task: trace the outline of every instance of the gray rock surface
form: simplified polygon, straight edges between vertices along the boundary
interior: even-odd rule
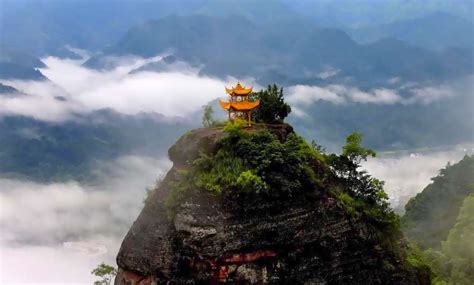
[[[157,190],[153,193],[123,241],[117,260],[120,271],[115,284],[124,285],[127,279],[138,284],[207,284],[229,283],[234,284],[361,284],[430,284],[429,272],[424,272],[411,268],[382,248],[378,239],[373,236],[367,223],[348,214],[345,209],[337,200],[325,195],[313,199],[290,201],[279,208],[272,207],[270,200],[267,205],[254,206],[271,209],[247,214],[235,213],[223,199],[198,190],[193,191],[178,208],[172,220],[167,215],[163,200],[173,182],[180,179],[179,170],[191,166],[187,163],[196,158],[200,151],[207,152],[216,151],[216,141],[224,135],[220,129],[199,129],[184,135],[170,150],[170,157],[175,164]],[[283,140],[292,129],[282,125],[274,130]],[[399,244],[403,251],[403,240]]]

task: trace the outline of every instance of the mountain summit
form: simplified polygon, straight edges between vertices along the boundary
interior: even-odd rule
[[[114,284],[164,284],[171,281],[181,284],[286,284],[290,282],[303,284],[430,284],[430,273],[403,238],[398,228],[398,218],[387,205],[380,181],[354,170],[358,160],[371,153],[363,148],[357,135],[350,137],[342,155],[324,154],[295,134],[292,127],[286,124],[257,124],[247,129],[237,123],[229,123],[223,128],[204,128],[187,132],[169,149],[169,155],[174,164],[162,182],[146,199],[144,208],[124,239],[117,258],[119,273]]]

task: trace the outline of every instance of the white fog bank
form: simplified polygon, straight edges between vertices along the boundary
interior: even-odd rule
[[[92,284],[95,279],[89,272],[102,261],[115,266],[115,258],[123,238],[142,208],[147,186],[153,185],[155,179],[167,171],[171,163],[166,159],[156,159],[133,156],[126,156],[118,159],[100,172],[105,174],[100,183],[93,185],[83,185],[75,182],[43,184],[9,179],[0,179],[0,284],[68,284],[72,283],[85,284]]]
[[[238,79],[230,77],[225,80],[199,74],[199,69],[191,67],[184,63],[178,64],[160,72],[141,70],[139,68],[151,62],[159,62],[162,58],[158,56],[150,59],[144,59],[135,57],[113,58],[115,68],[107,70],[96,70],[82,66],[83,60],[75,60],[47,57],[41,60],[48,66],[39,70],[50,80],[44,81],[2,80],[3,84],[13,87],[27,95],[17,96],[0,96],[0,115],[20,115],[33,117],[40,120],[58,122],[73,118],[75,114],[83,114],[106,108],[109,108],[121,113],[132,115],[144,112],[154,112],[171,117],[186,117],[192,113],[200,110],[202,106],[218,98],[226,98],[224,86],[233,86]],[[253,79],[243,79],[247,85],[252,85]]]
[[[444,168],[449,161],[452,164],[456,163],[464,157],[464,155],[473,153],[473,146],[464,146],[462,147],[456,147],[452,150],[425,152],[427,153],[413,153],[401,155],[386,155],[382,154],[378,157],[368,159],[368,161],[363,163],[363,168],[367,170],[371,175],[385,181],[384,188],[388,195],[392,206],[398,213],[403,213],[405,204],[413,197],[420,192],[430,183],[432,178],[438,175],[440,169]]]

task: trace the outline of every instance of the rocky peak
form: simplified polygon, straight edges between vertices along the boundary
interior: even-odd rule
[[[189,131],[179,138],[179,140],[170,148],[168,153],[171,160],[176,165],[183,166],[196,159],[197,159],[200,153],[214,153],[218,148],[218,141],[227,135],[223,130],[223,128],[201,128]],[[294,133],[293,128],[287,124],[275,124],[269,125],[263,124],[259,124],[248,128],[244,128],[243,131],[249,133],[255,133],[266,129],[276,136],[280,141],[284,141],[289,134]]]
[[[429,270],[421,270],[410,265],[403,259],[405,248],[402,238],[396,243],[401,254],[395,254],[383,245],[383,237],[374,236],[370,224],[361,217],[349,212],[340,201],[321,188],[317,195],[288,197],[277,203],[272,199],[263,198],[243,200],[248,208],[257,209],[250,211],[239,211],[234,208],[231,195],[211,193],[195,187],[188,191],[175,210],[173,217],[169,216],[164,202],[171,191],[176,191],[177,183],[184,179],[183,171],[195,168],[193,162],[203,153],[211,155],[219,150],[221,140],[228,135],[220,128],[209,128],[190,131],[182,136],[169,150],[169,157],[175,163],[161,184],[148,199],[142,211],[124,239],[117,258],[119,272],[115,284],[190,284],[286,284],[290,282],[297,284],[430,284]],[[266,130],[274,134],[280,142],[285,142],[293,130],[288,124],[278,125],[260,125],[242,130],[251,134]],[[319,176],[329,176],[319,169],[315,173]]]

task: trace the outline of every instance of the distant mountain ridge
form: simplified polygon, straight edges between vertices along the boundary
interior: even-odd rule
[[[48,79],[37,69],[46,67],[46,65],[39,59],[27,53],[16,50],[3,46],[0,49],[0,79],[11,79],[34,80],[44,80]]]
[[[442,12],[436,12],[423,17],[405,20],[382,25],[349,30],[349,32],[354,39],[360,42],[372,42],[385,37],[392,37],[420,47],[430,48],[436,50],[441,50],[450,47],[461,47],[470,49],[474,48],[474,39],[472,36],[474,33],[474,26],[473,19],[466,19],[458,17]]]
[[[474,1],[470,0],[447,1],[433,0],[412,0],[408,1],[398,0],[386,0],[382,1],[364,0],[340,0],[336,1],[326,0],[315,1],[299,0],[283,0],[283,2],[296,11],[306,16],[315,22],[322,26],[329,26],[341,28],[350,28],[354,29],[372,26],[378,26],[395,22],[401,22],[424,17],[430,14],[441,12],[450,14],[460,18],[468,19],[472,17],[472,13],[474,5]]]
[[[0,177],[23,178],[44,182],[75,180],[83,182],[93,182],[95,177],[94,169],[95,163],[102,161],[110,161],[124,155],[141,155],[153,157],[161,157],[170,144],[175,140],[180,133],[189,127],[189,123],[175,119],[166,118],[156,114],[140,114],[133,116],[120,114],[111,110],[101,110],[88,114],[79,116],[76,120],[72,120],[59,123],[52,123],[21,116],[0,116],[0,155],[2,163],[0,165]]]
[[[398,76],[410,81],[437,80],[446,80],[473,72],[472,53],[453,51],[447,61],[443,53],[412,46],[398,40],[384,39],[368,45],[359,45],[344,32],[336,29],[323,29],[312,26],[307,26],[295,33],[296,26],[280,26],[276,20],[277,29],[254,23],[243,17],[213,17],[202,15],[194,16],[171,16],[147,22],[132,28],[115,44],[103,50],[103,54],[92,58],[84,64],[89,67],[102,68],[101,57],[115,55],[134,55],[149,57],[171,51],[177,58],[191,63],[204,64],[202,73],[220,77],[231,75],[239,77],[253,76],[263,84],[271,83],[273,73],[277,72],[288,82],[304,78],[315,81],[317,78],[306,75],[308,70],[315,73],[324,71],[328,67],[342,71],[331,80],[337,81],[348,80],[355,85],[359,82],[372,84]]]
[[[140,23],[145,19],[157,17],[176,11],[178,5],[188,9],[195,9],[194,1],[187,1],[186,5],[182,5],[177,1],[159,0],[149,1],[145,0],[135,1],[121,0],[123,1],[110,0],[98,1],[92,0],[70,1],[26,0],[20,1],[1,1],[2,17],[0,21],[0,34],[2,34],[2,40],[17,48],[21,48],[37,56],[52,55],[64,56],[64,46],[68,45],[83,49],[96,50],[101,48],[116,40],[132,25]]]
[[[329,27],[343,29],[355,29],[382,26],[395,22],[400,23],[425,17],[439,11],[461,18],[467,19],[472,18],[473,0],[448,1],[428,0],[415,0],[409,1],[391,0],[374,2],[369,0],[352,1],[348,0],[328,1],[285,0],[269,1],[247,0],[190,0],[184,1],[156,0],[104,0],[100,1],[90,0],[68,1],[28,0],[19,1],[2,1],[1,6],[4,12],[0,21],[0,31],[3,41],[14,47],[23,49],[37,56],[52,55],[68,57],[72,54],[63,48],[69,46],[96,51],[117,41],[130,27],[151,19],[157,19],[174,14],[183,15],[197,14],[211,16],[241,16],[259,23],[273,24],[276,20],[291,23],[296,21],[315,24],[321,27]]]

